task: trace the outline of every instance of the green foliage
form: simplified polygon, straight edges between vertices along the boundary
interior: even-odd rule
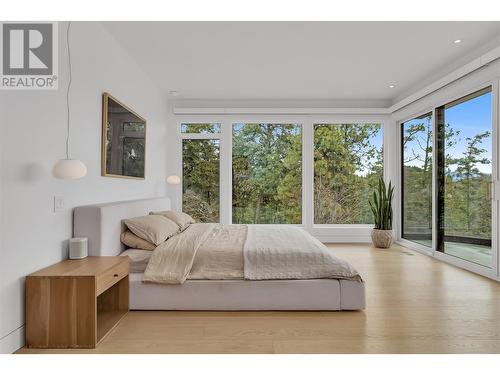
[[[392,203],[394,188],[390,181],[387,189],[383,178],[379,178],[378,185],[378,189],[373,192],[372,200],[369,200],[369,204],[374,217],[375,229],[386,230],[392,230],[392,224],[393,216]]]
[[[203,222],[219,222],[219,141],[206,139],[183,139],[183,210],[198,221]]]
[[[232,203],[233,209],[233,223],[277,223],[298,224],[302,222],[301,208],[302,198],[302,137],[301,126],[296,124],[264,124],[233,124],[233,131],[232,159],[233,191]]]
[[[491,203],[489,199],[489,189],[492,175],[481,173],[478,167],[479,164],[485,165],[490,163],[489,159],[482,157],[487,150],[480,147],[483,141],[490,137],[490,132],[484,132],[471,137],[466,138],[466,147],[461,157],[455,158],[448,156],[446,160],[447,172],[445,178],[445,219],[447,235],[467,236],[481,238],[491,238]],[[454,171],[449,170],[452,165],[457,165]]]
[[[193,190],[186,190],[183,196],[183,211],[187,213],[194,218],[197,222],[218,222],[219,218],[218,205],[213,203],[211,205],[207,202],[205,194],[201,194],[197,193]]]
[[[208,134],[219,133],[220,131],[220,124],[218,123],[183,123],[181,126],[181,132],[184,133],[189,133]]]
[[[302,127],[296,124],[254,124],[235,124],[233,128],[232,157],[233,195],[233,223],[302,223]],[[323,124],[314,126],[314,223],[319,224],[374,224],[374,215],[368,203],[375,188],[378,195],[379,181],[383,174],[383,149],[372,142],[381,131],[381,124]],[[478,165],[491,163],[484,155],[485,150],[482,145],[491,135],[487,132],[466,139],[466,148],[460,157],[455,157],[449,152],[445,156],[446,169],[445,178],[445,223],[447,235],[457,235],[491,239],[491,204],[489,197],[491,175],[481,172]],[[432,124],[424,121],[406,127],[403,140],[404,151],[404,218],[405,232],[431,234],[432,222]],[[219,222],[219,140],[191,139],[183,141],[183,209],[201,222]],[[445,126],[444,139],[446,150],[451,152],[460,141],[460,132],[449,125]],[[187,130],[199,133],[213,133],[213,124],[198,124]]]
[[[379,177],[383,175],[383,161],[382,148],[374,144],[373,140],[381,131],[381,124],[323,124],[314,126],[314,224],[366,224],[373,223],[368,201],[372,191],[377,185]]]
[[[302,222],[302,127],[297,124],[240,123],[233,126],[232,158],[233,223],[278,223],[297,224]],[[314,161],[315,175],[315,223],[372,223],[372,216],[367,202],[383,171],[382,148],[373,144],[373,140],[381,131],[381,124],[334,124],[314,126],[315,157]],[[219,164],[218,145],[212,140],[185,140],[183,146],[184,210],[200,221],[218,221],[218,198]],[[196,124],[195,128],[185,123],[186,130],[199,133],[210,132],[212,124]]]
[[[445,232],[447,236],[471,237],[487,239],[491,239],[491,203],[489,197],[491,175],[480,171],[479,165],[489,164],[490,160],[483,156],[487,150],[480,146],[491,136],[489,132],[481,133],[469,138],[465,138],[466,144],[461,156],[454,156],[453,151],[460,140],[460,131],[452,128],[450,124],[446,124],[444,133],[445,159],[444,194],[444,218]],[[404,205],[403,230],[405,238],[420,238],[430,240],[432,231],[432,129],[429,117],[429,121],[410,125],[405,128],[403,143],[404,148],[403,189]]]
[[[403,188],[404,209],[403,226],[403,237],[410,239],[419,239],[425,241],[424,244],[430,245],[432,237],[432,144],[433,137],[432,132],[432,115],[421,118],[421,122],[405,124],[404,129],[403,148],[404,146],[403,158],[404,162],[403,175],[404,179]]]

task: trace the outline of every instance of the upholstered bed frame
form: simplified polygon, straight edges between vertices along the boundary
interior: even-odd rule
[[[130,308],[137,310],[359,310],[365,308],[365,284],[353,281],[332,279],[249,281],[245,280],[187,280],[183,285],[170,285],[142,283],[142,274],[132,273],[129,278],[130,282]],[[74,237],[88,237],[89,256],[117,256],[125,249],[120,240],[120,235],[125,229],[121,220],[132,217],[146,215],[150,212],[170,209],[170,200],[166,198],[153,198],[140,200],[108,203],[78,207],[74,211]]]

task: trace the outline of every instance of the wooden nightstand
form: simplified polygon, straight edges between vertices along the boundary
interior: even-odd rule
[[[129,257],[115,256],[113,257],[90,257],[79,260],[65,260],[27,276],[26,281],[26,346],[32,348],[94,348],[113,327],[125,316],[129,308]]]

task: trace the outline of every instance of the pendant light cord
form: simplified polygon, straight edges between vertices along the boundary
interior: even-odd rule
[[[67,88],[66,96],[67,114],[67,125],[66,148],[66,159],[69,159],[69,148],[70,126],[70,110],[69,99],[70,89],[72,81],[72,75],[71,56],[70,43],[69,39],[70,31],[71,21],[68,21],[67,32],[66,31],[67,37],[67,42],[68,58],[69,76],[69,80]]]

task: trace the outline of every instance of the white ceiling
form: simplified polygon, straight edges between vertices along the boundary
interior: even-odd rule
[[[137,62],[166,93],[175,90],[180,94],[176,99],[297,100],[322,100],[385,101],[389,103],[419,88],[471,59],[500,42],[500,22],[104,22],[104,26]],[[461,44],[453,44],[455,39],[463,39]],[[390,83],[397,86],[393,89],[389,88]]]

